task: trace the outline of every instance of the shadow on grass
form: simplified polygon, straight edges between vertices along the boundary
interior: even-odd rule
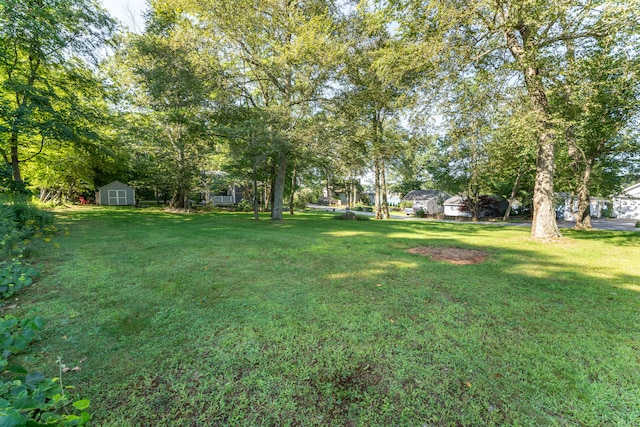
[[[82,390],[90,391],[97,422],[125,425],[212,425],[487,425],[624,424],[635,419],[640,383],[637,358],[640,292],[632,287],[640,277],[630,264],[638,255],[633,243],[622,248],[607,244],[607,254],[598,243],[628,237],[618,232],[584,239],[545,245],[530,240],[526,229],[455,223],[388,221],[334,221],[331,214],[297,214],[280,222],[250,220],[250,214],[198,214],[189,217],[148,210],[110,209],[64,213],[62,219],[76,219],[70,240],[62,243],[56,269],[29,292],[29,300],[51,320],[52,337],[67,337],[39,346],[40,355],[63,354],[80,359],[89,353],[89,366],[72,378]],[[456,266],[405,252],[408,248],[429,245],[481,250],[491,255],[484,263]],[[77,233],[82,226],[92,232]]]

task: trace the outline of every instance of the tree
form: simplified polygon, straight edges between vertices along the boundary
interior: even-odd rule
[[[216,71],[215,61],[208,57],[206,43],[199,41],[199,29],[178,13],[159,3],[153,3],[149,14],[145,33],[141,35],[130,34],[126,51],[121,52],[121,57],[128,70],[134,96],[133,101],[138,110],[131,115],[129,130],[135,135],[133,148],[137,151],[148,154],[157,168],[162,168],[164,180],[170,184],[172,195],[170,205],[175,208],[188,208],[190,193],[202,171],[205,159],[212,151],[214,144],[208,129],[211,124],[211,112],[215,107],[216,80],[211,78]]]
[[[281,135],[277,140],[272,141],[274,173],[272,219],[281,221],[282,217],[287,164],[299,139],[296,135],[301,119],[309,115],[331,72],[333,62],[342,49],[333,43],[334,20],[332,14],[336,12],[328,0],[299,1],[287,0],[266,0],[259,2],[248,0],[229,2],[217,0],[199,1],[186,0],[177,2],[208,32],[209,39],[216,40],[227,61],[227,71],[241,90],[237,104],[263,109],[273,119],[271,132]]]
[[[377,60],[389,50],[393,50],[397,45],[397,40],[392,39],[381,11],[365,2],[361,2],[360,6],[350,18],[348,33],[348,58],[345,62],[341,77],[342,92],[339,98],[342,112],[349,122],[352,129],[353,137],[361,139],[366,155],[372,159],[372,168],[374,176],[375,204],[375,215],[377,219],[390,218],[387,197],[387,169],[392,160],[400,156],[402,142],[399,118],[409,104],[411,89],[407,73],[396,75],[387,72],[377,64]]]
[[[90,128],[80,123],[82,118],[91,117],[92,111],[82,99],[87,96],[90,88],[92,97],[100,96],[102,90],[88,64],[95,61],[114,27],[114,22],[94,0],[80,0],[72,2],[60,0],[7,0],[0,3],[0,151],[5,162],[11,165],[14,180],[22,182],[21,164],[30,160],[40,154],[45,146],[53,141],[69,141],[78,142],[95,137]]]
[[[533,202],[534,212],[531,234],[533,238],[545,240],[561,236],[555,219],[554,196],[555,153],[557,137],[555,133],[554,119],[549,100],[549,76],[564,74],[562,58],[563,45],[567,40],[582,46],[611,34],[617,33],[627,25],[637,22],[637,16],[632,2],[600,1],[555,1],[541,0],[529,2],[505,0],[454,1],[444,0],[430,2],[425,6],[424,2],[409,0],[392,1],[407,19],[401,25],[407,24],[407,29],[403,30],[407,37],[416,39],[420,47],[433,40],[432,34],[444,34],[451,53],[447,57],[473,73],[473,67],[481,67],[490,70],[500,70],[516,78],[513,82],[519,84],[526,90],[535,125],[536,145],[536,173]]]
[[[551,98],[551,104],[565,130],[563,137],[568,158],[567,169],[570,191],[577,196],[576,229],[591,229],[590,206],[591,189],[598,189],[601,195],[608,195],[619,189],[620,180],[615,178],[627,165],[627,158],[640,150],[637,139],[625,137],[624,131],[635,119],[640,106],[640,87],[635,76],[639,67],[637,56],[629,56],[621,49],[607,49],[605,43],[614,43],[616,40],[601,40],[579,54],[572,43],[566,42],[567,69],[566,77],[557,83]]]

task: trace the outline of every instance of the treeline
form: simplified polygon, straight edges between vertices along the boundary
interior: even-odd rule
[[[234,2],[177,0],[151,1],[143,34],[122,31],[94,1],[6,1],[0,8],[0,138],[3,157],[17,182],[26,179],[43,200],[61,201],[86,193],[117,178],[181,208],[198,195],[232,183],[241,184],[256,213],[267,208],[277,220],[299,200],[312,199],[339,186],[352,192],[359,176],[373,176],[376,217],[388,217],[387,192],[429,188],[475,196],[493,194],[531,206],[533,213],[532,237],[542,239],[558,237],[554,196],[557,191],[572,193],[579,202],[577,226],[589,228],[589,195],[608,195],[638,176],[638,1],[421,1],[239,0]]]

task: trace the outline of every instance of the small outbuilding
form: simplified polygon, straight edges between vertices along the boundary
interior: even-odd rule
[[[135,189],[119,181],[115,181],[99,188],[96,197],[97,204],[108,206],[133,206],[136,204],[135,193]]]
[[[471,217],[472,215],[470,211],[465,207],[465,201],[461,195],[455,195],[444,201],[443,205],[444,207],[444,215],[454,217]]]
[[[413,202],[413,209],[414,211],[420,208],[428,215],[433,215],[443,213],[444,211],[443,201],[448,198],[448,194],[435,190],[412,190],[404,196],[403,201],[409,201]]]

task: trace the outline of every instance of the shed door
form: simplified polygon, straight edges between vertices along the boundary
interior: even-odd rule
[[[126,190],[108,190],[108,204],[111,205],[127,205],[127,203]]]

